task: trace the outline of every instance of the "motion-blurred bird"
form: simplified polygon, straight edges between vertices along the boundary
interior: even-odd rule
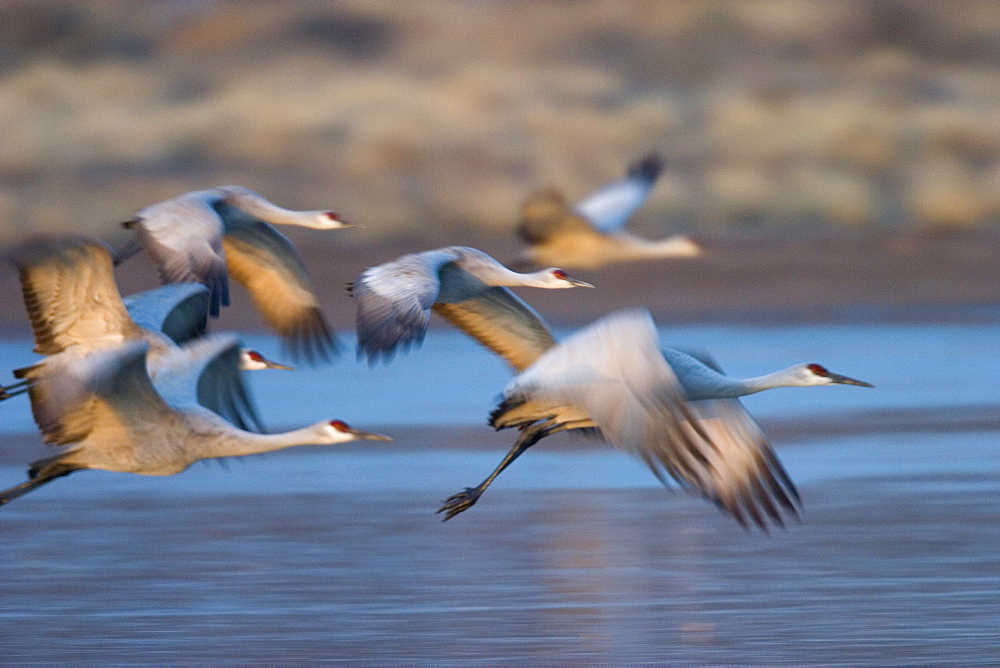
[[[207,305],[210,291],[201,283],[175,283],[122,297],[122,301],[133,321],[142,328],[164,334],[176,344],[181,345],[207,333]],[[261,370],[268,369],[295,370],[290,366],[272,361],[256,350],[241,348],[238,367],[242,370]],[[29,392],[31,382],[27,379],[0,388],[0,401]],[[15,370],[15,374],[24,374],[27,370]]]
[[[398,347],[405,349],[421,343],[427,330],[431,308],[461,328],[461,308],[455,305],[481,300],[511,304],[519,302],[504,286],[519,286],[555,289],[594,286],[569,277],[562,269],[552,268],[525,274],[513,272],[484,252],[469,247],[452,246],[403,256],[395,260],[364,270],[349,288],[355,301],[359,357],[365,354],[371,364],[381,358],[390,359]]]
[[[527,449],[546,436],[568,429],[596,429],[614,445],[642,460],[665,485],[666,473],[687,490],[709,499],[745,526],[750,522],[764,529],[770,523],[783,525],[782,512],[797,515],[799,495],[766,439],[736,397],[778,387],[844,384],[871,387],[867,383],[829,372],[819,364],[799,364],[766,376],[744,379],[727,378],[709,358],[698,359],[679,350],[659,349],[656,329],[647,311],[631,310],[611,314],[586,327],[559,344],[554,344],[543,322],[529,313],[479,308],[476,326],[465,330],[506,359],[521,372],[505,390],[502,401],[490,416],[490,425],[498,429],[516,427],[520,433],[514,445],[495,470],[480,485],[449,497],[440,509],[446,520],[471,507],[497,476]],[[504,330],[502,342],[491,338],[487,332]]]
[[[234,358],[239,352],[235,336],[222,334],[209,336],[172,351],[163,362],[163,367],[154,384],[147,371],[146,358],[150,343],[140,340],[129,341],[79,359],[73,372],[90,399],[90,423],[88,431],[53,457],[34,462],[29,469],[29,479],[24,483],[0,492],[0,506],[57,478],[79,470],[91,469],[164,476],[181,472],[197,460],[257,454],[298,445],[336,444],[359,439],[390,441],[389,437],[352,428],[340,420],[322,422],[297,430],[274,434],[259,434],[241,430],[197,403],[198,386],[207,366],[223,354]]]
[[[570,268],[596,268],[615,262],[672,257],[692,257],[702,254],[700,246],[687,236],[677,235],[653,242],[630,234],[621,229],[632,215],[647,199],[662,169],[662,160],[655,154],[651,154],[630,166],[626,177],[601,188],[571,208],[562,192],[554,188],[541,189],[527,198],[522,206],[518,234],[529,246],[521,262],[531,262],[542,265],[553,264]]]
[[[302,260],[289,240],[268,223],[334,230],[352,225],[334,213],[325,211],[293,211],[276,206],[253,191],[240,186],[224,186],[188,193],[146,207],[138,212],[135,219],[124,223],[125,228],[136,230],[136,238],[116,255],[116,264],[143,248],[157,264],[162,282],[200,281],[210,289],[209,314],[217,316],[221,307],[229,304],[227,274],[246,287],[266,323],[286,341],[293,353],[310,361],[327,360],[337,347],[321,312],[319,302]]]
[[[204,286],[167,286],[133,297],[130,305],[147,327],[140,326],[129,314],[115,284],[110,250],[100,242],[80,237],[34,239],[14,250],[10,256],[18,269],[25,303],[35,337],[35,352],[46,355],[40,362],[13,372],[22,382],[2,389],[9,396],[28,391],[35,419],[47,442],[60,444],[77,440],[88,427],[90,406],[74,377],[82,357],[130,341],[142,340],[150,344],[149,366],[155,376],[162,359],[176,352],[178,345],[163,331],[168,331],[180,341],[188,341],[204,332],[204,313],[195,302],[206,299]],[[242,352],[234,357],[220,357],[200,381],[198,396],[203,405],[244,428],[260,429],[260,422],[240,372]]]

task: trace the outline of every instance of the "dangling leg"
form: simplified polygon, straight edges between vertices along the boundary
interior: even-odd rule
[[[514,445],[494,471],[482,482],[476,488],[466,488],[463,492],[450,496],[436,512],[446,512],[445,521],[466,510],[476,503],[479,497],[499,474],[527,449],[552,432],[550,424],[546,422],[530,426],[522,431]]]
[[[0,387],[0,401],[27,392],[30,388],[31,381],[26,380],[20,382],[14,383],[8,386]]]
[[[61,463],[55,458],[34,463],[29,471],[30,479],[16,486],[0,492],[0,506],[34,490],[56,478],[67,475],[80,468],[67,464]]]

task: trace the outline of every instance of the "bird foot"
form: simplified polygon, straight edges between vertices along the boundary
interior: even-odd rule
[[[475,504],[483,490],[476,488],[466,488],[464,491],[453,495],[447,498],[436,512],[439,513],[445,512],[446,514],[442,521],[446,521],[458,514],[466,510]]]

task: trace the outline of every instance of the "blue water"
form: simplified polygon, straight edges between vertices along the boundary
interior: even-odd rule
[[[661,330],[661,340],[666,346],[708,349],[731,376],[754,376],[801,362],[817,362],[836,372],[873,383],[876,391],[841,386],[809,389],[780,389],[746,398],[745,403],[755,415],[763,417],[794,416],[886,408],[1000,403],[1000,328],[980,325],[842,326],[754,327],[677,327]],[[284,427],[335,418],[360,425],[415,425],[482,424],[511,375],[505,364],[464,335],[451,330],[432,331],[421,350],[398,356],[391,364],[372,367],[353,359],[354,338],[341,334],[346,352],[336,364],[316,369],[300,368],[296,373],[264,372],[249,374],[262,415],[269,425]],[[12,341],[0,346],[0,369],[24,366],[36,359],[28,341]],[[6,411],[0,430],[7,433],[30,432],[35,428],[28,411]],[[245,343],[278,361],[289,361],[271,336],[245,336]]]
[[[818,431],[776,441],[776,450],[804,497],[802,520],[769,535],[747,533],[702,500],[663,490],[642,465],[610,448],[560,434],[532,449],[504,474],[474,508],[443,525],[434,511],[444,497],[480,480],[496,464],[510,438],[496,438],[482,422],[511,374],[476,344],[450,331],[432,331],[423,349],[371,370],[349,358],[323,370],[260,373],[251,376],[265,421],[278,428],[334,417],[395,435],[397,443],[298,449],[222,463],[203,463],[168,479],[87,471],[56,481],[0,510],[0,651],[6,664],[301,665],[340,662],[356,665],[511,665],[734,664],[979,665],[1000,663],[1000,434],[991,428],[884,431],[874,422],[841,435],[821,428],[877,410],[997,406],[997,332],[987,326],[679,327],[662,332],[664,344],[706,348],[732,375],[757,375],[804,360],[878,386],[781,389],[746,398],[749,410],[764,420],[815,422]],[[408,425],[472,426],[429,450],[408,441]],[[0,403],[7,433],[33,430],[25,400]],[[19,367],[32,359],[26,341],[0,345],[0,364]],[[0,467],[0,487],[23,480],[23,466]],[[248,343],[279,360],[280,350],[269,337],[250,337]]]

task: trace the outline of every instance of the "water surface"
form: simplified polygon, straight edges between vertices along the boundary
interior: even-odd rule
[[[505,473],[473,509],[445,524],[433,512],[444,497],[478,481],[497,463],[507,440],[477,429],[509,375],[502,365],[461,336],[433,332],[423,350],[371,371],[350,361],[303,374],[260,373],[253,380],[267,422],[281,426],[338,416],[360,426],[385,426],[398,443],[298,449],[226,463],[204,463],[169,479],[85,471],[60,480],[0,510],[0,648],[7,663],[304,665],[322,662],[393,665],[712,663],[741,664],[987,664],[1000,662],[1000,436],[995,429],[928,428],[901,431],[873,422],[845,433],[821,427],[885,408],[947,416],[950,407],[996,406],[997,338],[991,326],[884,326],[875,327],[675,328],[663,340],[710,349],[731,373],[747,376],[805,360],[876,383],[877,390],[846,387],[778,390],[748,398],[747,406],[766,421],[808,421],[800,436],[776,442],[778,453],[803,494],[804,517],[769,535],[745,532],[705,502],[661,488],[642,465],[607,447],[558,435],[529,452]],[[4,430],[15,433],[30,424],[26,403],[4,403]],[[433,449],[407,442],[408,424],[441,425]],[[0,348],[0,363],[23,365],[29,345],[17,343]],[[24,475],[22,466],[0,466],[0,485],[16,484]],[[269,355],[280,353],[264,338],[251,341]]]

